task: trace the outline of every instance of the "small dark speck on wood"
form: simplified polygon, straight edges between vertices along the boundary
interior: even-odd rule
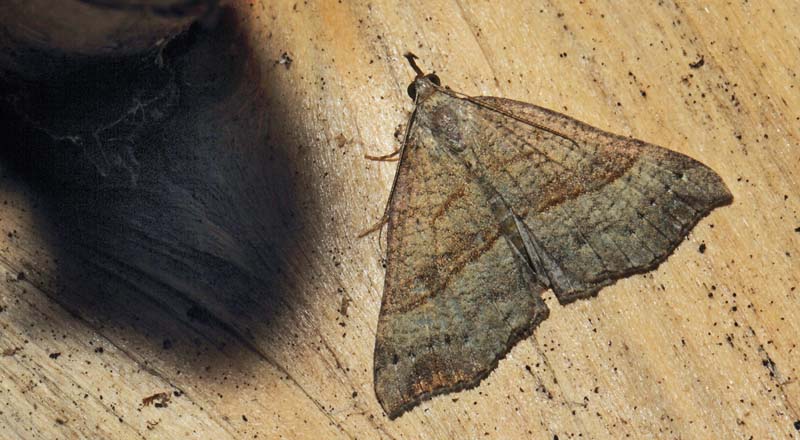
[[[697,69],[701,67],[705,64],[704,57],[703,55],[700,55],[700,58],[696,61],[689,64],[689,67],[693,69]]]
[[[767,357],[767,358],[762,360],[762,365],[766,368],[767,368],[771,377],[775,377],[776,375],[777,369],[776,365],[772,359],[768,356]]]
[[[699,253],[704,254],[706,250],[706,245],[705,243],[701,243],[698,248]]]
[[[160,392],[147,397],[142,399],[142,406],[148,406],[152,404],[155,408],[167,408],[168,404],[171,399],[169,394],[165,392]]]
[[[293,61],[293,60],[287,52],[283,52],[278,61],[277,60],[277,64],[283,65],[287,70],[289,69]]]
[[[0,351],[0,356],[6,357],[11,356],[13,356],[22,348],[18,347],[14,347],[3,350],[1,353]]]

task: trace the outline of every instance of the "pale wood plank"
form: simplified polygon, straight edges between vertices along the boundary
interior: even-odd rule
[[[0,431],[12,438],[88,437],[141,438],[516,438],[797,438],[800,418],[798,372],[800,258],[800,160],[797,80],[800,6],[794,2],[539,2],[373,2],[231,2],[238,13],[223,19],[213,39],[199,38],[182,73],[189,99],[139,159],[144,171],[135,187],[81,209],[113,213],[112,218],[81,225],[34,183],[20,176],[4,178],[0,231],[19,231],[3,241],[0,264],[11,276],[24,270],[26,279],[2,283],[1,349],[22,347],[15,355],[1,357]],[[734,204],[713,212],[659,270],[606,287],[597,298],[562,307],[548,294],[551,316],[476,389],[434,399],[395,421],[385,419],[372,393],[372,348],[383,279],[377,235],[357,240],[356,235],[380,218],[395,165],[365,161],[362,155],[388,153],[399,145],[393,134],[412,108],[404,90],[413,76],[401,56],[410,49],[449,86],[469,94],[489,94],[524,100],[567,113],[596,126],[659,144],[698,158],[721,174],[735,195]],[[181,390],[166,408],[141,407],[141,398],[163,390]],[[285,51],[294,60],[288,69],[276,62]],[[78,247],[58,226],[82,240]],[[690,68],[702,55],[704,66]],[[161,420],[151,431],[146,422]]]

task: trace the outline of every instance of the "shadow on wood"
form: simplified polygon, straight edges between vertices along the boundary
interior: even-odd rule
[[[13,162],[48,202],[39,221],[41,230],[50,231],[50,244],[58,258],[56,274],[28,275],[34,282],[58,286],[47,290],[55,301],[94,327],[140,332],[156,348],[173,350],[179,364],[214,365],[216,356],[235,357],[239,349],[263,355],[257,347],[286,310],[303,307],[302,292],[290,288],[285,271],[303,271],[303,267],[282,267],[278,255],[303,252],[306,243],[315,240],[306,226],[317,219],[304,217],[314,206],[317,183],[302,181],[289,158],[301,141],[292,137],[294,121],[287,119],[277,95],[262,78],[269,77],[244,39],[231,10],[214,30],[193,29],[168,56],[166,71],[149,60],[129,60],[89,67],[50,87],[34,86],[15,101],[20,118],[5,118],[3,162]]]

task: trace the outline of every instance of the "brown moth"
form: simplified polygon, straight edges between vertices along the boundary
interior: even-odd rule
[[[410,54],[405,55],[418,75],[408,89],[415,105],[399,155],[399,163],[385,217],[388,224],[385,284],[374,351],[374,383],[377,399],[391,419],[432,396],[476,386],[520,339],[527,337],[549,312],[540,295],[551,288],[562,305],[591,295],[620,278],[654,269],[680,244],[691,228],[714,208],[731,202],[733,197],[719,176],[706,166],[686,156],[649,143],[605,132],[561,114],[519,101],[493,97],[469,97],[442,87],[434,74],[424,75]]]

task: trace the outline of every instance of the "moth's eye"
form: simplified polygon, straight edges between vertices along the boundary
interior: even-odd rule
[[[416,99],[416,89],[415,82],[411,82],[413,83],[410,83],[407,89],[407,92],[411,99],[414,100]]]
[[[426,76],[431,82],[438,86],[441,86],[441,82],[439,77],[435,74],[430,74]]]

